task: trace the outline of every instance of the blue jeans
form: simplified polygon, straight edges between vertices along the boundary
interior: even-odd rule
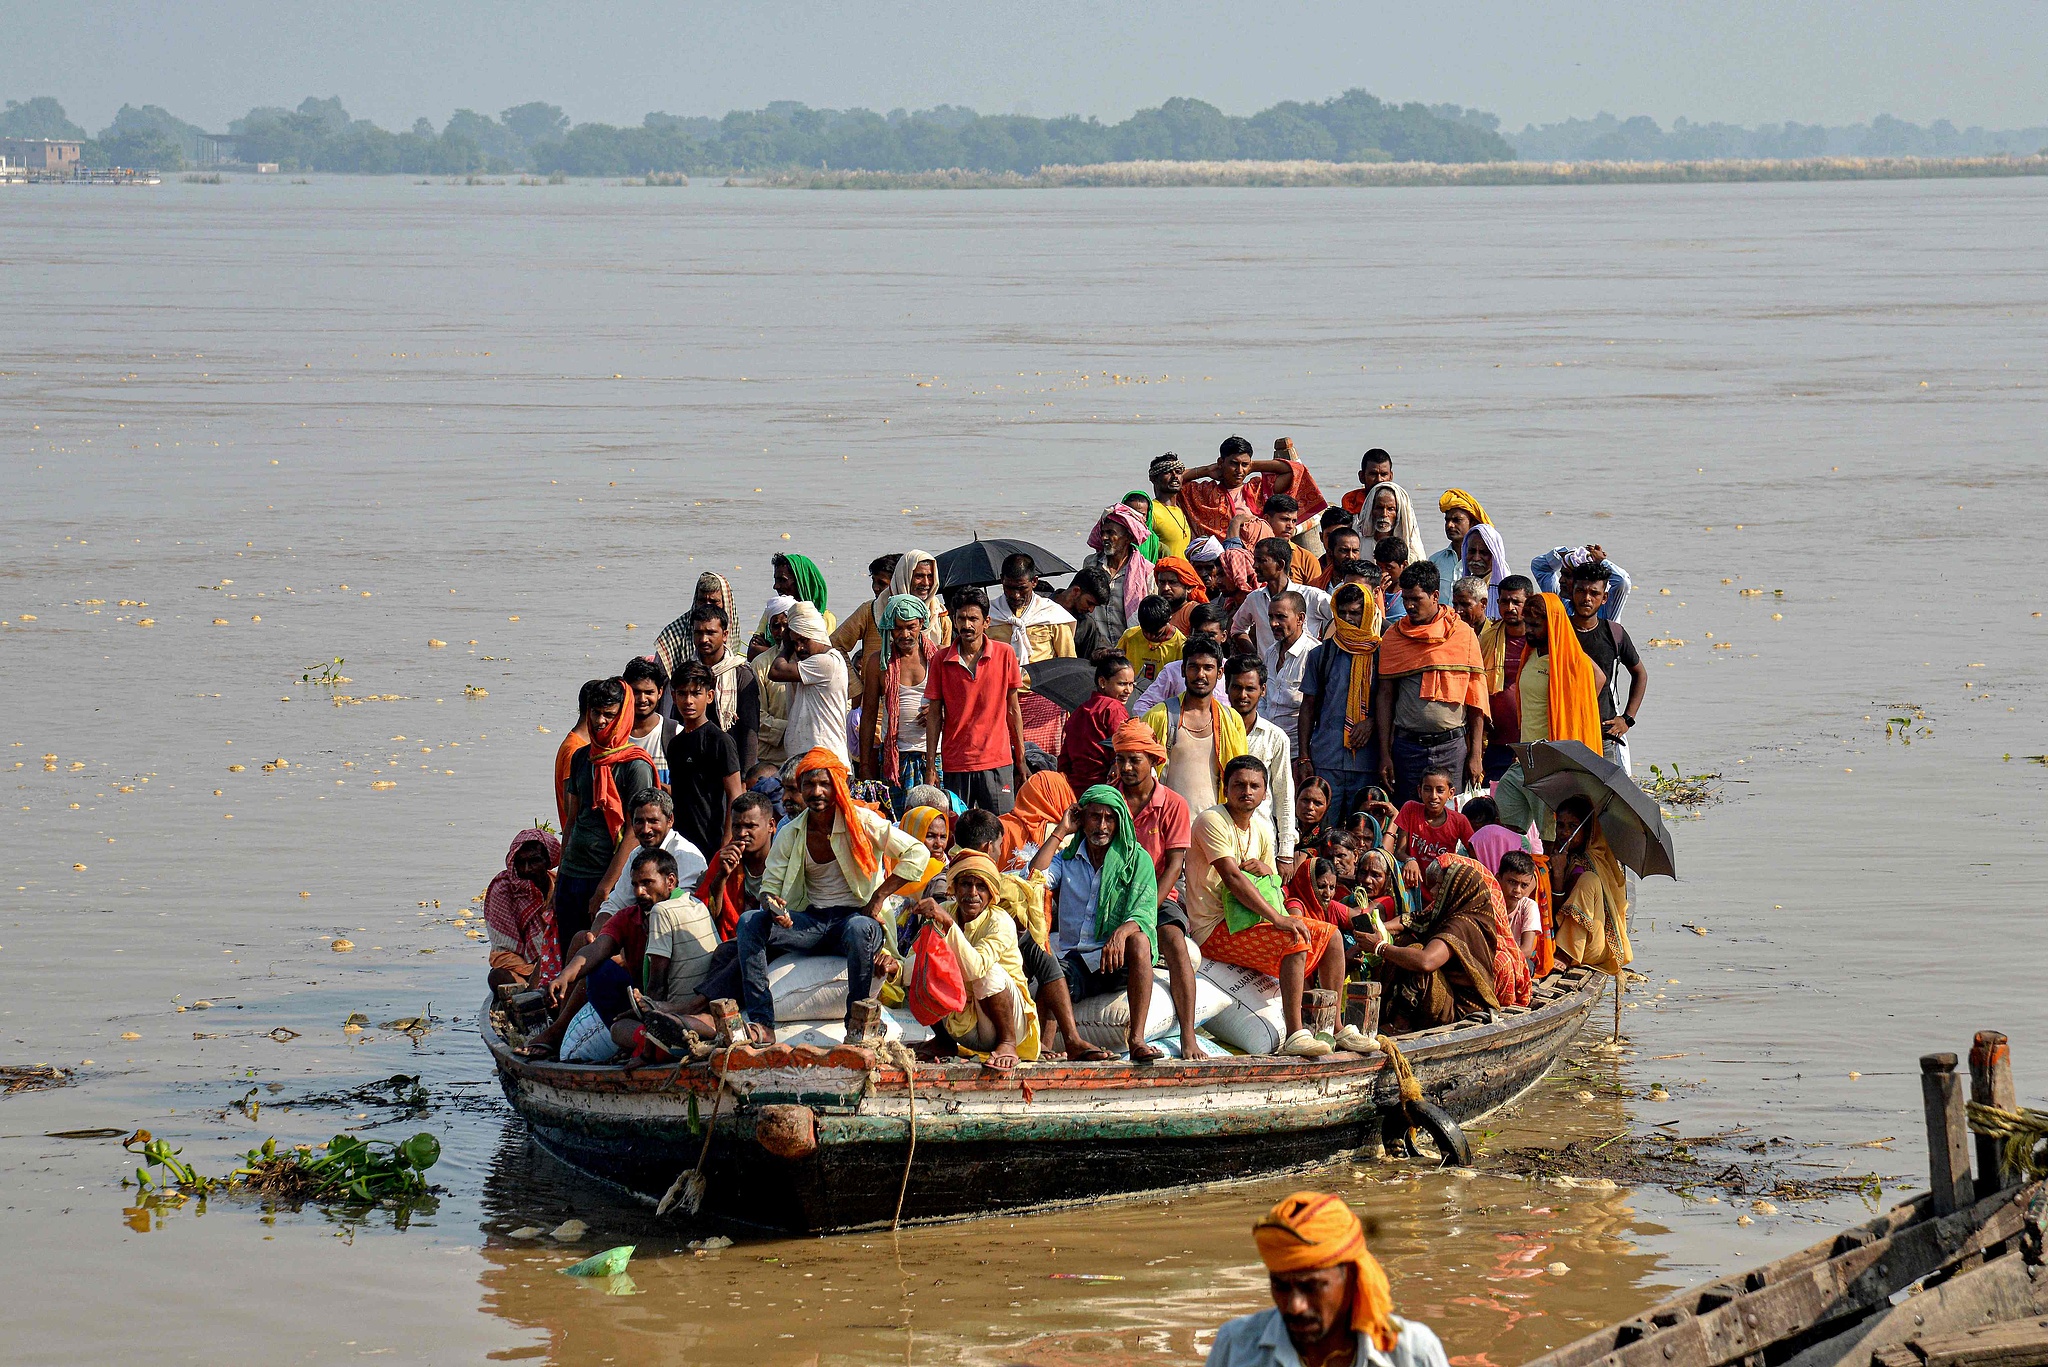
[[[1318,767],[1316,774],[1332,787],[1329,814],[1325,821],[1325,830],[1344,827],[1352,814],[1362,809],[1367,789],[1380,783],[1376,769],[1358,770],[1326,770]]]
[[[736,934],[742,990],[742,1010],[748,1022],[775,1027],[774,1005],[768,981],[768,960],[771,953],[844,954],[847,970],[847,1004],[851,1004],[871,996],[874,954],[883,946],[885,932],[880,922],[854,906],[794,910],[789,928],[776,925],[772,914],[762,908],[742,913]]]
[[[1395,729],[1390,746],[1395,777],[1395,789],[1390,799],[1396,807],[1417,799],[1421,775],[1429,769],[1443,769],[1449,772],[1454,794],[1464,788],[1467,751],[1467,733],[1462,731],[1439,733],[1449,738],[1421,743]]]

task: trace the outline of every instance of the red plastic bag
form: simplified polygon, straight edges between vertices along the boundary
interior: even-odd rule
[[[912,947],[906,990],[906,1003],[917,1021],[928,1027],[965,1007],[967,998],[964,976],[958,960],[941,932],[928,922],[920,931]]]

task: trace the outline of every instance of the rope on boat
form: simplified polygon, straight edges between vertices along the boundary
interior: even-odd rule
[[[2014,1170],[2035,1179],[2048,1175],[2048,1111],[2025,1107],[2008,1110],[1972,1101],[1966,1107],[1969,1128],[1973,1133],[2004,1140],[2006,1162]]]
[[[692,1215],[699,1213],[708,1184],[704,1174],[704,1166],[722,1104],[725,1087],[725,1076],[733,1046],[729,1045],[722,1053],[719,1061],[713,1111],[705,1127],[704,1141],[695,1167],[679,1174],[657,1206],[656,1216],[665,1215],[680,1197],[686,1213]]]
[[[1381,1034],[1376,1037],[1377,1047],[1386,1055],[1399,1083],[1401,1099],[1405,1103],[1422,1100],[1422,1088],[1409,1063],[1402,1054],[1390,1035]]]
[[[900,1040],[885,1040],[873,1049],[877,1058],[901,1069],[905,1074],[909,1092],[909,1118],[910,1140],[897,1204],[891,1227],[892,1233],[899,1230],[917,1139],[915,1079],[915,1058]]]

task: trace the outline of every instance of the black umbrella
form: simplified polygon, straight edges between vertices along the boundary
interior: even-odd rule
[[[1093,662],[1074,658],[1056,657],[1027,666],[1026,673],[1033,691],[1070,714],[1084,706],[1094,691],[1095,669]]]
[[[1527,745],[1522,763],[1527,787],[1553,809],[1572,795],[1589,799],[1600,818],[1602,829],[1619,863],[1642,876],[1675,876],[1675,845],[1663,822],[1659,803],[1642,791],[1620,766],[1578,741],[1542,741]]]
[[[1033,543],[1009,538],[977,539],[936,556],[941,588],[974,585],[981,587],[1001,582],[1003,562],[1014,553],[1031,556],[1040,577],[1071,573],[1076,569],[1056,555]]]

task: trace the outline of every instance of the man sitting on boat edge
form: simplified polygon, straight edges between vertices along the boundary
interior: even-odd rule
[[[933,1059],[955,1057],[962,1048],[988,1055],[988,1068],[1008,1073],[1020,1061],[1034,1061],[1039,1053],[1039,1024],[1020,954],[1018,924],[1000,902],[1002,878],[991,858],[974,851],[957,854],[946,869],[951,905],[946,907],[928,896],[917,903],[916,912],[940,931],[961,969],[967,993],[966,1006],[934,1024],[932,1041],[919,1052]]]
[[[1085,791],[1034,855],[1029,871],[1045,877],[1057,909],[1059,956],[1070,1001],[1076,1005],[1091,996],[1126,991],[1129,1009],[1128,1053],[1132,1063],[1151,1063],[1164,1053],[1145,1039],[1157,952],[1158,891],[1153,861],[1139,842],[1123,795],[1114,788],[1099,784]],[[1099,1048],[1075,1037],[1062,1040],[1070,1057],[1083,1061],[1104,1056]]]
[[[821,747],[810,750],[796,764],[794,777],[805,809],[775,836],[761,880],[761,907],[740,916],[736,937],[743,1010],[751,1043],[773,1044],[775,1015],[767,971],[769,953],[843,954],[847,965],[847,1003],[868,998],[886,935],[879,916],[884,899],[923,876],[929,853],[923,844],[876,812],[853,801],[848,786],[848,769],[842,756]]]
[[[1377,1367],[1449,1367],[1441,1342],[1428,1326],[1393,1315],[1390,1283],[1383,1268],[1366,1248],[1362,1223],[1341,1197],[1303,1190],[1279,1202],[1254,1228],[1254,1238],[1267,1269],[1274,1308],[1233,1319],[1220,1328],[1207,1359],[1207,1367],[1336,1367],[1340,1364]]]

